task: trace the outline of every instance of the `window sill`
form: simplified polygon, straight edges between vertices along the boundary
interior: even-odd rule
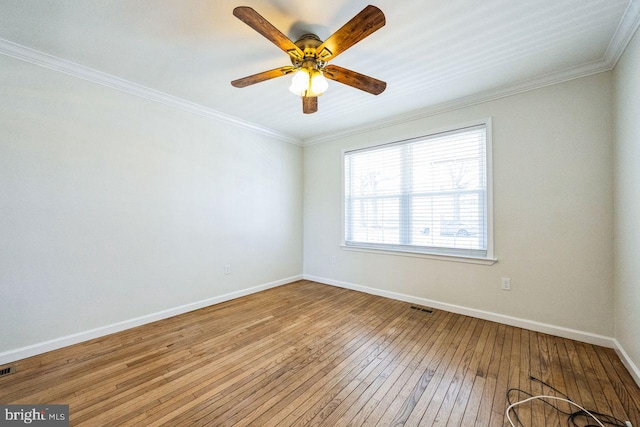
[[[432,254],[395,250],[391,250],[379,249],[341,245],[341,249],[348,251],[371,253],[378,254],[396,256],[401,256],[436,260],[454,262],[468,263],[482,265],[494,265],[498,260],[494,258],[467,257],[455,255]]]

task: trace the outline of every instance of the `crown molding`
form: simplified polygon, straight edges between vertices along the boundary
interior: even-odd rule
[[[121,78],[50,55],[4,39],[0,38],[0,53],[10,57],[63,73],[185,111],[193,113],[282,141],[302,146],[309,146],[390,127],[455,110],[502,98],[591,75],[612,70],[616,65],[640,25],[640,0],[629,0],[627,7],[602,59],[578,66],[540,76],[511,85],[479,93],[395,116],[391,118],[314,137],[300,139],[288,134],[264,127],[174,96],[126,80]]]
[[[630,0],[622,18],[609,44],[605,53],[604,58],[610,65],[612,70],[613,69],[624,52],[627,46],[640,26],[640,0]]]
[[[0,54],[59,72],[152,101],[238,127],[285,142],[301,146],[301,140],[290,135],[245,121],[241,119],[174,96],[88,67],[0,38]]]
[[[397,115],[385,120],[377,121],[375,125],[367,124],[320,136],[304,139],[301,145],[308,146],[357,135],[390,127],[475,105],[503,98],[584,77],[612,70],[613,66],[603,59],[553,73],[540,76],[511,85],[459,98],[432,106]]]

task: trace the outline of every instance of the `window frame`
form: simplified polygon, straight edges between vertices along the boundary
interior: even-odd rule
[[[341,184],[341,248],[350,251],[413,257],[491,265],[497,262],[494,252],[493,205],[492,118],[487,118],[431,130],[419,136],[390,142],[367,145],[361,147],[343,148],[341,154],[341,171],[342,175]],[[404,144],[434,137],[440,134],[459,131],[476,126],[485,126],[486,203],[486,256],[476,253],[470,254],[474,250],[466,250],[446,249],[429,251],[427,246],[419,250],[415,250],[408,246],[381,244],[346,244],[346,237],[347,230],[346,223],[346,176],[345,159],[347,154],[355,151],[368,150],[386,146]]]

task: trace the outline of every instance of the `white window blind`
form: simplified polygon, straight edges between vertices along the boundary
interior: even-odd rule
[[[482,258],[488,258],[487,146],[486,124],[478,125],[391,144],[344,152],[344,240],[346,246]]]

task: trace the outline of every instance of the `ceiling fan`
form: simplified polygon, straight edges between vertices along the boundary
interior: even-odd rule
[[[234,8],[233,14],[239,19],[269,40],[290,56],[292,65],[281,67],[235,80],[230,83],[235,87],[242,88],[257,83],[290,74],[294,75],[290,89],[294,93],[302,97],[304,114],[316,113],[318,106],[317,98],[328,88],[327,78],[375,95],[382,93],[386,87],[386,82],[334,65],[327,65],[328,61],[332,60],[347,49],[373,33],[385,25],[385,16],[379,8],[369,5],[323,42],[316,34],[305,34],[295,42],[292,41],[253,9],[244,5]]]

